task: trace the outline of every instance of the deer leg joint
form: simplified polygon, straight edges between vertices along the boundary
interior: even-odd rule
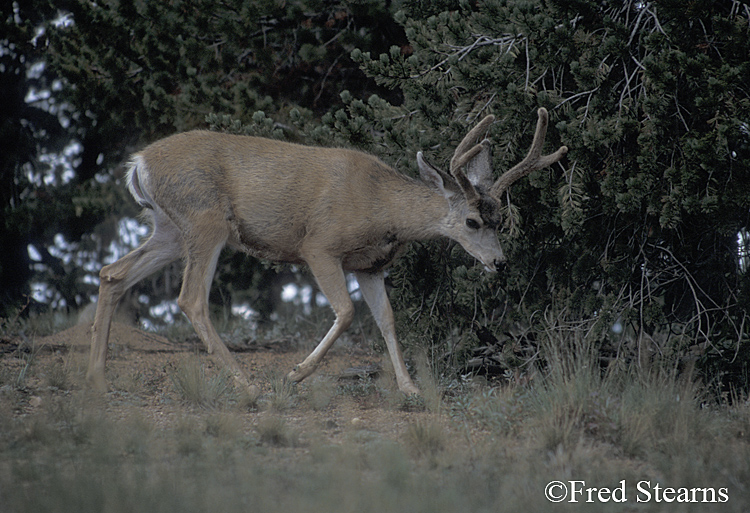
[[[317,364],[312,364],[303,362],[294,366],[293,370],[286,376],[286,380],[295,383],[299,382],[303,380],[314,372],[317,368]]]

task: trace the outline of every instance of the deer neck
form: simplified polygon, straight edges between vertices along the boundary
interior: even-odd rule
[[[450,205],[448,200],[429,186],[422,182],[409,179],[400,187],[394,189],[389,215],[391,224],[399,239],[405,241],[434,239],[444,234],[444,225],[450,210]]]

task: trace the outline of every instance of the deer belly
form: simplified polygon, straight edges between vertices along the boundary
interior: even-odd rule
[[[362,271],[377,272],[387,267],[396,259],[403,248],[404,244],[394,239],[387,238],[379,244],[360,248],[344,255],[343,260],[343,268],[347,271]]]
[[[290,245],[278,240],[261,230],[256,230],[250,229],[247,225],[243,225],[232,223],[232,230],[228,242],[229,246],[257,258],[278,262],[302,264],[304,262],[299,255],[294,245]],[[274,232],[269,227],[268,232]]]

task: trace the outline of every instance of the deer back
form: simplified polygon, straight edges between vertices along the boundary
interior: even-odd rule
[[[230,228],[229,244],[257,256],[279,261],[303,262],[299,249],[305,244],[314,244],[317,249],[342,258],[346,269],[363,269],[393,258],[404,241],[440,235],[432,225],[445,215],[447,203],[427,185],[399,173],[373,156],[353,150],[305,146],[268,139],[203,131],[192,131],[163,139],[149,146],[137,155],[133,182],[137,184],[134,194],[138,200],[138,191],[162,210],[178,225],[195,226],[199,224],[228,223]]]
[[[378,270],[388,264],[406,241],[446,236],[456,241],[493,272],[505,259],[496,235],[500,220],[499,198],[509,186],[523,176],[559,161],[567,151],[565,145],[546,157],[541,153],[548,121],[547,110],[540,108],[532,146],[526,158],[493,182],[488,140],[474,144],[493,122],[494,116],[488,115],[467,134],[454,152],[449,175],[427,163],[420,152],[417,157],[422,182],[404,176],[371,155],[351,150],[304,146],[275,140],[202,131],[194,131],[172,136],[152,144],[135,156],[129,174],[129,188],[141,205],[162,211],[185,235],[195,239],[216,229],[227,234],[227,243],[251,254],[271,260],[302,263],[319,254],[340,259],[345,270]]]

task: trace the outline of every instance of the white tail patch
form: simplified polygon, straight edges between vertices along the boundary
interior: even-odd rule
[[[128,165],[128,170],[126,176],[126,180],[129,191],[139,205],[145,208],[154,209],[153,202],[144,190],[143,183],[146,176],[147,170],[145,162],[141,155],[134,155]]]

